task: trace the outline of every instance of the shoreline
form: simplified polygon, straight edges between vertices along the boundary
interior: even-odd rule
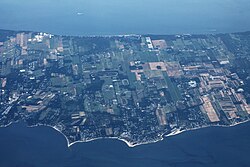
[[[153,35],[151,36],[156,36],[160,35],[166,36],[185,35],[211,35],[228,34],[241,33],[250,32],[250,30],[247,29],[245,30],[225,31],[219,31],[211,29],[212,30],[204,30],[204,32],[185,32],[167,33],[149,33],[151,32],[145,33],[135,33],[131,32],[126,33],[108,34],[102,34],[96,35],[92,34],[82,34],[84,35],[78,34],[57,33],[51,32],[47,32],[40,30],[35,31],[29,30],[25,30],[9,29],[1,28],[0,26],[0,30],[3,31],[10,31],[20,33],[20,32],[35,33],[45,33],[57,36],[66,37],[88,37],[92,38],[99,37],[103,38],[122,37],[130,37],[134,36],[135,37],[148,36]]]
[[[61,134],[63,135],[67,142],[67,147],[69,148],[75,144],[80,143],[86,143],[91,142],[97,140],[107,139],[118,140],[124,142],[129,148],[133,148],[138,146],[160,142],[169,137],[179,135],[185,132],[193,131],[201,129],[213,127],[217,127],[228,128],[237,126],[245,123],[250,122],[250,120],[246,120],[246,121],[235,123],[231,125],[209,125],[195,128],[182,130],[178,129],[177,129],[166,135],[164,134],[160,135],[160,139],[154,141],[150,141],[146,142],[138,143],[135,144],[131,143],[125,139],[124,139],[117,137],[100,137],[91,139],[84,141],[77,141],[70,143],[70,142],[66,135],[63,134],[60,130],[55,127],[48,125],[38,125],[27,127],[30,128],[34,128],[40,126],[49,127],[55,130]],[[12,124],[11,122],[8,126]]]
[[[165,134],[165,133],[160,135],[160,139],[152,141],[145,142],[133,144],[134,143],[131,143],[125,139],[124,139],[117,137],[101,137],[85,140],[87,141],[77,141],[70,143],[70,142],[66,135],[61,132],[60,130],[53,126],[40,124],[32,126],[27,126],[27,128],[31,128],[42,127],[48,127],[53,129],[63,135],[67,143],[67,147],[69,148],[75,144],[80,143],[86,143],[91,142],[97,140],[107,139],[118,140],[123,142],[130,148],[132,148],[143,145],[156,143],[162,141],[167,138],[173,136],[175,136],[181,134],[185,132],[193,131],[201,129],[213,127],[217,127],[228,128],[237,126],[245,123],[250,122],[250,120],[245,120],[245,121],[232,124],[233,125],[208,125],[200,127],[187,129],[184,130],[176,129],[170,133],[169,134]],[[8,124],[4,126],[0,126],[0,128],[6,128],[13,124],[20,122],[21,121],[17,121],[15,122],[11,122]]]

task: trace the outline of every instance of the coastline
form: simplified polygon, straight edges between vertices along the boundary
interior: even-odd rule
[[[137,37],[148,36],[152,35],[153,36],[164,35],[168,36],[183,35],[193,35],[191,36],[200,35],[215,35],[233,33],[241,33],[250,32],[250,30],[248,29],[243,30],[227,31],[221,31],[207,30],[204,32],[191,32],[193,31],[184,32],[168,33],[128,33],[124,33],[110,34],[106,33],[98,35],[90,34],[74,34],[60,33],[56,33],[51,31],[35,30],[36,31],[28,30],[23,30],[11,29],[1,28],[0,26],[0,31],[7,31],[18,32],[22,32],[43,33],[50,34],[52,35],[64,37],[78,37],[82,38],[86,37],[93,38],[103,38],[122,37]]]
[[[175,136],[181,134],[185,132],[193,131],[201,129],[213,127],[217,127],[228,128],[237,126],[245,123],[250,122],[250,120],[245,120],[245,121],[232,124],[233,125],[208,125],[200,127],[192,128],[183,130],[177,129],[166,135],[167,134],[162,134],[160,135],[160,139],[152,141],[145,142],[133,144],[134,143],[131,143],[125,139],[124,139],[117,137],[100,137],[91,139],[84,141],[77,141],[70,143],[70,142],[66,135],[61,132],[60,130],[53,126],[40,124],[32,126],[26,126],[29,128],[35,128],[40,126],[52,128],[53,129],[60,133],[62,135],[63,135],[67,143],[67,147],[69,148],[75,144],[80,143],[86,143],[91,142],[96,140],[109,139],[118,140],[123,142],[130,148],[132,148],[143,145],[156,143],[162,141],[167,138],[173,136]],[[15,122],[11,122],[8,124],[4,126],[0,126],[0,128],[6,128],[13,124],[13,123],[17,123],[21,121],[17,121]]]
[[[52,128],[58,132],[63,135],[67,142],[67,147],[69,148],[75,144],[80,143],[86,143],[91,142],[97,140],[107,139],[118,140],[123,142],[130,148],[132,148],[143,145],[156,143],[162,141],[167,138],[173,136],[175,136],[181,134],[185,132],[193,131],[201,129],[213,127],[217,127],[228,128],[237,126],[245,123],[250,122],[250,120],[245,120],[245,121],[232,124],[233,125],[209,125],[195,128],[187,129],[183,130],[177,129],[166,135],[164,134],[163,133],[160,137],[160,139],[152,141],[145,142],[133,144],[134,143],[131,143],[125,139],[124,139],[117,137],[100,137],[91,139],[84,141],[77,141],[70,143],[70,142],[66,135],[63,134],[60,130],[53,126],[47,125],[40,125],[30,126],[27,128],[34,128],[40,126],[48,127]],[[8,126],[12,124],[11,122]]]

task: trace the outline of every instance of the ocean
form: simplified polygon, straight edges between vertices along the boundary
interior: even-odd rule
[[[195,33],[209,33],[232,32],[245,31],[250,30],[250,0],[159,0],[73,0],[0,0],[0,29],[25,30],[40,31],[64,35],[107,35],[130,34],[172,34]]]
[[[42,126],[33,128],[28,128],[22,123],[13,124],[6,128],[0,128],[0,166],[3,167],[129,167],[216,167],[249,167],[250,161],[249,157],[250,139],[250,122],[228,128],[218,127],[213,127],[191,131],[188,131],[178,135],[165,138],[164,140],[156,143],[138,146],[133,148],[128,147],[124,142],[112,139],[103,139],[85,143],[77,143],[68,148],[66,140],[59,132],[51,128]]]

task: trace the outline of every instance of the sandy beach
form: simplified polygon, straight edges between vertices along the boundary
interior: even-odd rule
[[[185,132],[192,131],[205,128],[214,127],[219,127],[228,128],[242,124],[247,122],[250,121],[250,120],[246,120],[246,121],[235,123],[231,125],[209,125],[195,128],[182,130],[178,129],[175,129],[170,133],[166,135],[164,134],[162,134],[158,140],[151,141],[139,143],[134,144],[124,139],[117,137],[103,137],[95,138],[84,141],[80,141],[70,142],[66,135],[65,135],[58,129],[54,126],[40,124],[32,126],[27,127],[30,128],[34,128],[39,126],[43,126],[51,128],[55,130],[64,136],[65,140],[66,138],[68,148],[69,148],[73,145],[77,143],[82,143],[89,142],[97,140],[106,139],[119,140],[125,143],[126,143],[127,146],[131,148],[142,145],[150,144],[162,141],[163,140],[168,137],[177,135],[181,134]],[[4,126],[0,126],[0,128],[5,128],[9,126],[14,123],[19,123],[17,122],[10,122],[9,124]]]

